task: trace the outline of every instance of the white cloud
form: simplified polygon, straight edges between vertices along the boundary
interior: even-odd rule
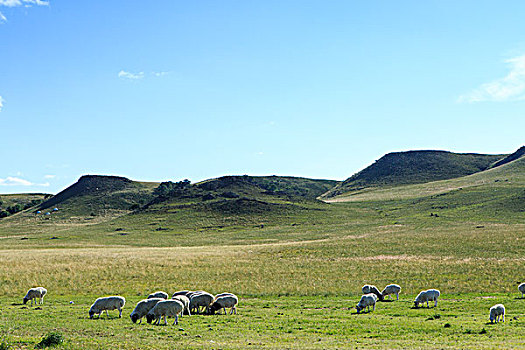
[[[144,78],[144,72],[134,73],[129,72],[122,70],[118,73],[118,77],[122,79],[136,80]]]
[[[52,179],[56,177],[56,175],[45,175],[44,178],[47,179]]]
[[[2,111],[3,105],[3,104],[5,101],[2,97],[1,95],[0,97],[0,112]]]
[[[48,182],[44,183],[39,183],[41,184],[31,182],[27,180],[17,177],[13,177],[9,176],[5,178],[0,178],[0,186],[30,186],[47,187],[51,185]]]
[[[42,6],[49,6],[49,1],[37,0],[0,0],[0,6],[9,7],[17,7],[21,6],[28,7],[32,7],[33,5]],[[7,18],[2,14],[4,13],[0,12],[0,23],[8,21],[7,20]]]
[[[153,72],[153,76],[154,74],[157,77],[161,77],[169,74],[172,72],[166,71],[161,71],[159,72]]]
[[[0,185],[3,186],[30,186],[35,185],[31,182],[20,178],[14,177],[8,177],[4,179],[0,178]]]
[[[16,7],[24,5],[25,6],[37,5],[38,6],[47,6],[49,5],[49,1],[35,0],[0,0],[0,6],[12,7]]]
[[[471,102],[494,101],[498,102],[509,101],[514,101],[525,100],[525,55],[505,60],[504,62],[508,64],[511,68],[509,73],[504,77],[482,85],[476,89],[467,94],[463,95],[458,98],[458,102]]]

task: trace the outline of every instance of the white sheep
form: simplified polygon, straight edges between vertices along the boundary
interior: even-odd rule
[[[525,297],[525,283],[523,283],[518,286],[518,290],[522,293],[522,298]]]
[[[430,290],[422,291],[420,292],[415,299],[414,302],[416,308],[419,307],[419,304],[427,303],[427,307],[429,307],[429,301],[434,301],[434,307],[437,307],[438,299],[440,295],[440,291],[436,289],[428,289]]]
[[[223,293],[222,293],[215,295],[215,300],[220,297],[222,296],[233,295],[235,294],[231,293],[225,292]]]
[[[200,313],[200,307],[204,307],[206,313],[209,313],[209,307],[212,303],[214,300],[214,296],[209,293],[205,292],[200,292],[202,293],[193,294],[190,299],[190,309],[194,314],[196,309],[198,313],[199,311]]]
[[[167,325],[167,317],[175,317],[174,325],[178,323],[178,315],[183,311],[184,307],[181,301],[173,299],[168,300],[164,300],[160,301],[147,313],[146,318],[148,323],[152,323],[153,320],[155,320],[154,324],[160,325],[160,319],[164,316],[164,324]]]
[[[119,313],[119,319],[122,315],[122,309],[125,304],[125,298],[121,296],[110,296],[106,297],[102,297],[95,300],[89,311],[90,319],[97,313],[99,318],[103,311],[106,311],[106,314],[109,318],[108,310],[113,310],[118,309]]]
[[[173,297],[172,298],[172,299],[181,301],[183,303],[184,307],[184,309],[182,313],[181,314],[181,318],[184,313],[185,313],[190,316],[191,316],[190,305],[190,300],[184,295],[177,295]]]
[[[368,313],[369,311],[369,307],[373,305],[373,311],[375,310],[375,306],[377,299],[377,295],[373,293],[369,293],[362,296],[359,302],[356,306],[357,311],[358,315],[365,307],[368,307]]]
[[[184,290],[182,291],[178,291],[172,294],[172,298],[178,295],[182,295],[186,296],[190,293],[192,293],[192,291]]]
[[[30,299],[31,303],[31,307],[33,304],[33,300],[38,298],[39,300],[40,301],[35,300],[35,304],[40,303],[38,304],[43,304],[43,300],[45,295],[47,294],[47,290],[43,287],[37,287],[29,289],[26,295],[23,299],[23,304],[26,304]]]
[[[503,304],[496,304],[490,308],[490,314],[489,316],[491,324],[495,321],[497,324],[501,317],[502,322],[505,322],[505,308]]]
[[[395,284],[389,284],[391,285],[387,285],[381,293],[383,297],[383,298],[388,295],[389,296],[393,294],[395,294],[398,301],[399,299],[399,294],[401,290],[401,288],[399,285]]]
[[[383,296],[377,287],[373,285],[364,285],[362,288],[363,295],[364,294],[368,294],[372,293],[376,295],[379,300],[382,301],[384,300]]]
[[[159,291],[152,293],[148,295],[147,299],[153,298],[157,298],[168,299],[169,296],[168,293],[162,291]]]
[[[136,323],[138,319],[139,320],[139,324],[141,323],[142,317],[146,316],[149,311],[160,301],[164,300],[166,299],[160,298],[148,298],[150,299],[145,299],[138,302],[135,308],[130,315],[130,317],[133,323]]]
[[[223,293],[216,297],[213,303],[211,304],[210,309],[210,313],[213,314],[217,311],[224,309],[224,314],[226,314],[226,308],[230,308],[230,315],[234,313],[236,314],[236,307],[238,303],[238,298],[236,295],[229,293]]]

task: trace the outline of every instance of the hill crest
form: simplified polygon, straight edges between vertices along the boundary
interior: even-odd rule
[[[372,187],[387,187],[428,182],[455,178],[464,176],[488,169],[492,164],[506,155],[490,155],[471,153],[455,153],[447,151],[433,150],[416,150],[403,152],[393,152],[386,154],[369,166],[350,177],[323,195],[322,198],[330,198],[348,192],[357,191]]]

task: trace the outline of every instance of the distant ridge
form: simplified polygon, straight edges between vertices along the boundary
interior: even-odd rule
[[[323,195],[322,198],[330,198],[347,192],[360,190],[372,187],[383,187],[422,183],[433,181],[455,178],[472,174],[486,169],[506,155],[489,155],[469,153],[460,154],[446,151],[426,150],[419,151],[395,152],[386,154],[374,163],[363,170],[355,174]]]
[[[525,154],[525,146],[522,146],[515,152],[502,159],[497,161],[490,166],[490,168],[494,168],[508,163],[512,161],[516,160],[524,156]]]

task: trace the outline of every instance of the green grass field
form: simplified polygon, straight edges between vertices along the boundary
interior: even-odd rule
[[[46,220],[27,212],[0,220],[0,338],[13,349],[31,349],[47,333],[56,330],[63,333],[65,349],[289,348],[480,349],[525,349],[525,299],[519,299],[518,283],[525,281],[525,183],[522,158],[499,168],[467,177],[426,184],[374,190],[355,195],[336,197],[331,204],[313,201],[287,202],[282,199],[258,198],[281,205],[266,211],[266,204],[248,212],[221,212],[210,206],[181,205],[181,201],[161,202],[141,211],[120,215],[68,217],[63,210]],[[138,300],[154,291],[164,290],[170,293],[181,289],[205,290],[215,293],[231,291],[241,298],[237,317],[220,315],[183,317],[178,326],[135,325],[128,318]],[[403,288],[400,301],[378,303],[375,312],[357,315],[354,308],[361,296],[361,286],[368,283],[383,287],[388,283],[399,283]],[[96,297],[114,294],[123,295],[128,300],[121,320],[113,310],[109,319],[90,320],[86,312]],[[441,289],[442,296],[437,308],[412,309],[414,296],[422,289]],[[22,305],[21,301],[27,289],[39,284],[49,289],[44,305],[35,308]],[[487,324],[489,306],[502,302],[507,308],[506,322],[498,325]]]

